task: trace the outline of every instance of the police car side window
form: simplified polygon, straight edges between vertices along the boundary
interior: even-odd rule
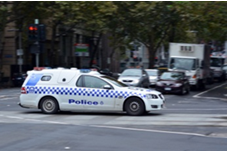
[[[83,87],[83,76],[81,76],[78,80],[76,84],[76,86],[81,87]]]
[[[105,86],[103,85],[108,85],[108,83],[98,78],[90,76],[84,76],[84,83],[85,87],[92,88],[102,88]]]
[[[44,75],[43,77],[42,75],[41,81],[50,81],[51,77],[50,75]]]

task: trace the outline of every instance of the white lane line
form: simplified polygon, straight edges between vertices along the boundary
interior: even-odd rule
[[[226,137],[209,136],[202,134],[195,133],[181,132],[170,131],[156,130],[147,129],[131,128],[122,127],[110,126],[94,125],[89,125],[87,126],[101,128],[118,129],[124,130],[139,131],[149,132],[162,133],[172,134],[185,135],[196,136],[203,137],[220,138],[228,138]],[[22,119],[26,121],[34,121],[36,122],[47,123],[57,124],[68,125],[72,123],[68,123],[53,121],[43,120],[35,119],[31,119],[20,117],[10,116],[0,115],[0,117],[3,117],[15,119]],[[86,126],[84,125],[79,125],[74,124],[72,125],[81,126]]]
[[[227,108],[223,108],[211,109],[178,109],[166,108],[168,109],[163,109],[167,111],[171,110],[175,110],[186,111],[184,110],[190,111],[195,110],[198,111],[196,110],[205,111],[212,111],[223,110],[227,110]]]
[[[0,98],[1,101],[6,100],[18,98],[19,97],[10,97],[6,98]]]
[[[18,119],[26,121],[32,121],[44,123],[61,124],[70,124],[68,123],[53,121],[44,120],[34,119],[27,118],[12,116],[0,115],[0,117],[4,117],[14,119]]]
[[[219,137],[209,136],[202,134],[195,133],[181,132],[169,131],[155,130],[145,129],[133,128],[119,127],[113,126],[109,126],[93,125],[89,125],[92,127],[102,128],[115,129],[123,130],[138,131],[150,132],[161,133],[171,134],[186,135],[195,136],[204,137],[208,137],[212,138],[210,137],[217,138],[228,138],[226,137]]]
[[[222,84],[213,88],[210,89],[202,92],[193,96],[195,98],[199,98],[212,99],[217,99],[227,101],[227,99],[223,98],[209,97],[202,97],[198,95],[201,95],[215,89],[227,84],[228,83],[223,83],[225,84]]]
[[[70,124],[68,123],[61,122],[53,121],[44,120],[34,119],[25,119],[23,120],[31,121],[35,121],[43,123],[47,123],[58,124]]]
[[[25,119],[21,117],[10,116],[6,116],[4,117],[15,119]]]

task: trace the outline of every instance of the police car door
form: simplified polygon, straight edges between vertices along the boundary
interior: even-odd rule
[[[113,90],[105,89],[104,88],[105,85],[109,85],[108,83],[101,79],[97,77],[86,75],[83,76],[83,83],[84,87],[86,90],[86,95],[84,99],[84,103],[85,109],[92,110],[110,110],[114,109],[115,101],[115,99],[112,95]]]

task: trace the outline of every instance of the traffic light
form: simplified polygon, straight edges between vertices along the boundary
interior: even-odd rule
[[[30,24],[32,25],[29,25],[28,30],[28,40],[31,41],[38,41],[39,39],[39,29],[38,25],[34,24]]]
[[[45,41],[46,39],[46,26],[43,24],[39,24],[38,28],[39,36],[39,41]]]
[[[46,26],[43,24],[30,24],[28,28],[28,40],[31,41],[45,41],[46,39]]]

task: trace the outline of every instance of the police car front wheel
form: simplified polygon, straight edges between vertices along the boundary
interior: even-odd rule
[[[46,97],[41,100],[41,105],[40,107],[43,113],[50,114],[52,114],[57,113],[57,112],[59,108],[58,109],[58,104],[56,100],[54,98],[50,97]]]
[[[135,98],[131,98],[127,100],[125,105],[125,109],[128,114],[131,115],[136,115],[134,116],[138,115],[142,115],[145,111],[145,107],[143,101],[139,100],[141,99]]]

